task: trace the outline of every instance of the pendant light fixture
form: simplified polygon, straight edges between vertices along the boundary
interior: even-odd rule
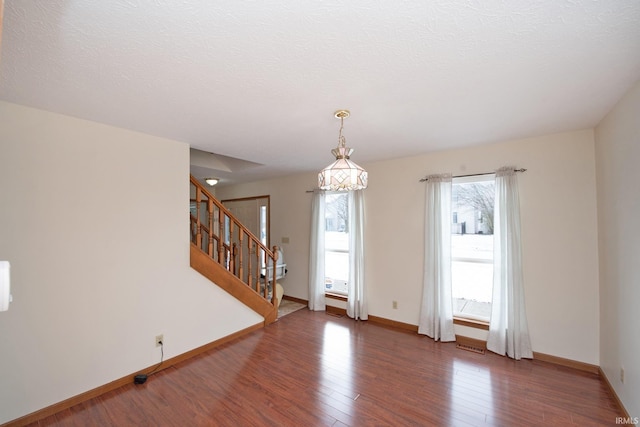
[[[367,188],[368,175],[364,169],[350,160],[350,155],[354,150],[346,146],[345,138],[342,134],[344,119],[350,116],[349,110],[339,110],[334,113],[335,117],[340,119],[340,126],[338,142],[338,146],[330,152],[336,157],[336,161],[322,170],[318,175],[318,185],[321,190],[338,191],[347,191],[358,190]]]

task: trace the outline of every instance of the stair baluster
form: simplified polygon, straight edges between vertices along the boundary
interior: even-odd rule
[[[274,245],[272,250],[261,243],[259,239],[236,218],[191,175],[191,201],[195,206],[190,215],[190,228],[192,247],[192,265],[202,266],[204,262],[200,256],[194,261],[194,246],[209,259],[221,266],[231,275],[241,282],[257,296],[267,303],[268,307],[261,308],[261,304],[257,302],[246,303],[265,317],[265,323],[270,323],[275,320],[277,312],[277,299],[275,289],[275,280],[278,248]],[[224,282],[226,286],[220,286],[237,297],[247,293],[233,291],[233,280],[221,279],[213,279],[215,283]],[[251,263],[255,258],[255,268]],[[211,278],[208,274],[202,273]]]

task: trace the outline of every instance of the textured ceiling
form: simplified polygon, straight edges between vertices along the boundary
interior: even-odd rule
[[[217,175],[237,182],[319,169],[333,161],[329,151],[336,145],[339,122],[332,116],[335,109],[351,109],[344,131],[348,145],[356,150],[352,157],[358,164],[438,150],[593,127],[640,76],[640,2],[636,0],[402,1],[365,0],[308,2],[293,0],[250,1],[162,0],[6,0],[0,66],[0,99],[186,142],[194,148],[260,164],[229,171],[222,168]]]

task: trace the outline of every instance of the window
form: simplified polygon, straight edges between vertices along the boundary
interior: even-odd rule
[[[493,225],[495,186],[495,179],[492,175],[458,178],[454,178],[452,188],[452,210],[453,214],[451,243],[452,255],[452,291],[454,316],[475,320],[490,321],[493,280]]]
[[[325,200],[325,291],[343,295],[347,295],[347,285],[349,277],[349,202],[348,193],[327,193]]]

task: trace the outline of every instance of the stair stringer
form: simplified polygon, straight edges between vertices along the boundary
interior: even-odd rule
[[[191,267],[207,278],[216,285],[250,308],[264,318],[264,324],[265,326],[275,321],[277,317],[277,308],[217,262],[212,259],[205,253],[192,243],[190,251],[190,263]]]

